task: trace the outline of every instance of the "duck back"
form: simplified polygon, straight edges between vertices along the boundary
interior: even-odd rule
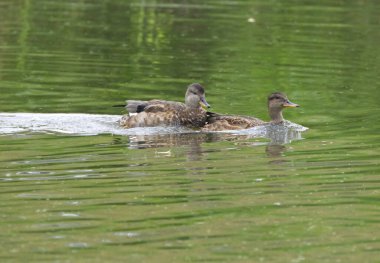
[[[209,112],[207,112],[207,116],[206,125],[201,129],[204,131],[215,131],[232,130],[236,130],[245,129],[265,124],[265,122],[257,118],[249,116],[233,115],[227,115]]]

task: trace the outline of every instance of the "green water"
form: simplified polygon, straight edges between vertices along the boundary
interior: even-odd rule
[[[283,91],[302,108],[285,110],[285,118],[310,129],[301,135],[304,139],[281,145],[268,143],[267,139],[197,134],[126,136],[107,133],[94,136],[71,135],[53,132],[4,133],[0,137],[0,228],[0,262],[380,262],[380,158],[379,115],[380,1],[209,1],[114,0],[94,1],[2,0],[0,4],[0,112],[120,114],[121,110],[110,106],[122,103],[125,98],[182,100],[188,83],[199,82],[205,86],[208,101],[216,112],[251,115],[267,120],[266,97],[271,91]]]

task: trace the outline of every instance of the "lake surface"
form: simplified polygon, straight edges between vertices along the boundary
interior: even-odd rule
[[[379,262],[380,254],[380,106],[380,1],[207,1],[115,0],[93,1],[24,1],[2,0],[0,4],[0,161],[1,211],[0,262]],[[272,91],[282,91],[301,108],[285,110],[284,117],[297,127],[309,127],[307,131],[286,126],[268,130],[228,133],[203,133],[178,129],[134,129],[127,131],[117,126],[117,121],[124,111],[111,105],[123,103],[125,99],[162,99],[182,101],[187,85],[196,82],[202,83],[213,111],[234,114],[252,115],[267,120],[266,98]]]

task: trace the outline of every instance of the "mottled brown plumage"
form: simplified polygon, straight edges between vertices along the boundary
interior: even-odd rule
[[[131,113],[135,113],[135,115],[124,115],[120,121],[120,125],[126,128],[141,127],[166,126],[181,126],[193,128],[201,127],[205,124],[207,117],[206,111],[201,106],[209,107],[208,103],[206,102],[204,88],[199,84],[195,83],[190,85],[187,90],[185,97],[185,103],[170,101],[159,100],[139,101],[128,100],[126,108]]]
[[[237,130],[250,128],[268,123],[257,118],[248,116],[232,115],[226,115],[215,113],[208,112],[207,123],[203,128],[202,126],[202,131],[214,131],[233,130]],[[271,123],[280,123],[284,121],[282,114],[283,108],[290,107],[299,107],[299,105],[290,102],[285,94],[279,92],[275,92],[268,96],[268,106],[269,114],[271,118]]]
[[[234,130],[245,129],[264,124],[265,122],[259,119],[252,117],[248,116],[228,115],[223,115],[215,113],[208,112],[207,124],[203,127],[202,128],[203,131],[215,131],[230,130]]]

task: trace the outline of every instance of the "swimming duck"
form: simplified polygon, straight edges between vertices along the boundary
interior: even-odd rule
[[[267,123],[257,118],[248,116],[230,115],[224,115],[216,113],[208,112],[207,123],[202,129],[202,131],[211,131],[234,130],[245,129],[266,124]],[[270,123],[278,124],[284,121],[282,114],[282,110],[285,108],[290,107],[290,108],[299,107],[297,104],[290,102],[286,95],[280,92],[274,92],[268,96],[268,105],[269,115],[271,119]]]
[[[207,111],[203,108],[208,108],[211,106],[206,102],[204,89],[199,83],[195,83],[188,86],[185,96],[185,103],[177,102],[173,101],[157,100],[156,99],[147,101],[127,100],[126,110],[128,110],[129,114],[123,116],[119,122],[121,126],[126,128],[141,127],[166,126],[183,126],[191,128],[198,128],[205,125],[207,117]]]

